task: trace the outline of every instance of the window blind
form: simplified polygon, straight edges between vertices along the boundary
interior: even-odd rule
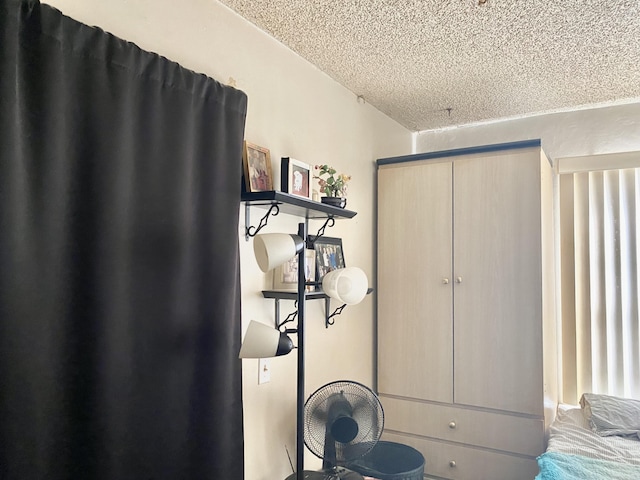
[[[640,239],[637,230],[640,223],[640,168],[625,168],[560,174],[560,223],[562,327],[562,380],[563,402],[576,403],[583,392],[590,392],[640,398],[640,336],[638,306],[639,286],[638,254]]]

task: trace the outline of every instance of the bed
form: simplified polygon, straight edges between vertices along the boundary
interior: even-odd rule
[[[584,394],[579,406],[561,405],[558,409],[557,416],[550,428],[549,442],[546,452],[538,457],[539,473],[535,480],[640,480],[640,401],[604,395]]]

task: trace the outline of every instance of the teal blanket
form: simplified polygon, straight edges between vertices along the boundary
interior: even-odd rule
[[[572,455],[555,452],[546,452],[537,458],[540,472],[535,478],[535,480],[634,480],[640,479],[640,466],[595,459],[577,455]]]

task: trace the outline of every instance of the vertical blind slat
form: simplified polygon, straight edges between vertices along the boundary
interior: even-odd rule
[[[574,174],[575,183],[574,188],[575,222],[574,227],[575,249],[575,278],[576,320],[576,351],[577,387],[576,398],[567,401],[577,403],[577,396],[587,388],[590,389],[592,384],[591,315],[590,292],[589,253],[589,177],[588,173]]]
[[[619,171],[604,171],[603,176],[603,207],[604,285],[604,295],[606,303],[605,312],[606,310],[605,339],[603,344],[606,349],[607,367],[606,377],[609,392],[618,395],[622,394],[623,376],[622,349],[621,273],[620,260],[621,251],[620,243],[620,208]]]
[[[576,224],[574,217],[574,182],[572,176],[563,174],[560,178],[560,203],[571,207],[560,210],[561,250],[560,256],[561,280],[561,285],[563,296],[560,300],[562,318],[576,318],[576,294],[574,261],[576,249],[574,235]],[[579,352],[577,328],[576,322],[563,322],[561,328],[561,348],[559,354],[559,359],[561,366],[561,377],[564,388],[564,394],[572,398],[576,398],[580,382],[578,376],[577,353]]]
[[[603,177],[602,172],[590,172],[589,177],[589,254],[590,294],[591,316],[590,321],[592,344],[592,379],[593,387],[601,391],[608,390],[607,375],[606,320],[606,302],[604,266],[604,208],[603,204],[604,198]]]
[[[620,238],[621,308],[621,322],[620,339],[621,347],[618,354],[621,365],[621,380],[622,384],[619,389],[620,395],[627,396],[632,394],[631,387],[635,383],[633,379],[635,375],[633,363],[630,359],[634,358],[634,351],[633,330],[634,320],[638,315],[637,298],[635,294],[637,290],[636,266],[637,260],[635,247],[636,243],[635,204],[635,172],[631,169],[620,170]]]

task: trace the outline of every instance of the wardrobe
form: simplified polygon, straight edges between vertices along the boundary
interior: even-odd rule
[[[538,471],[535,458],[545,450],[545,432],[554,415],[557,402],[557,366],[553,216],[553,178],[551,165],[537,140],[378,159],[377,338],[378,392],[386,414],[384,439],[412,446],[424,454],[426,477],[462,480],[532,480]]]

